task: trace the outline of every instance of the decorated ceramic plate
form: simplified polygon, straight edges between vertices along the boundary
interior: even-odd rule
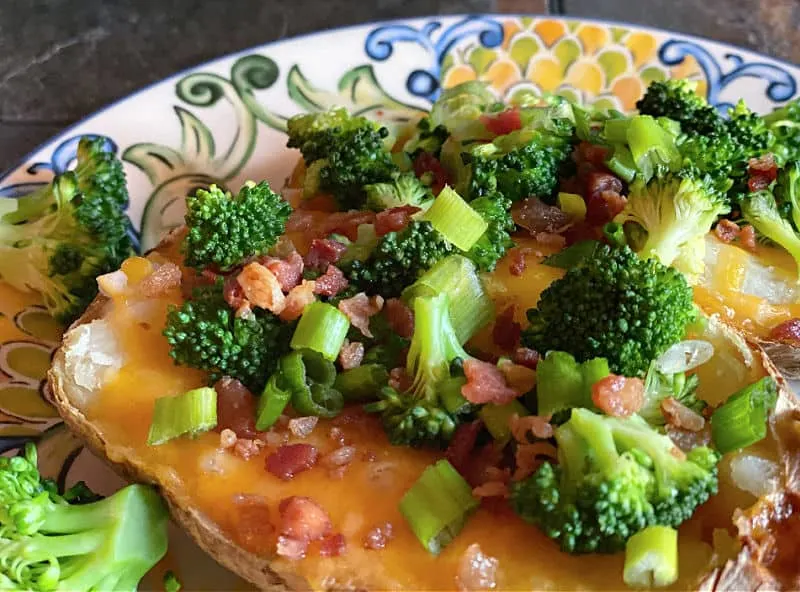
[[[519,16],[456,16],[362,25],[269,44],[209,62],[144,89],[82,121],[30,154],[20,165],[0,178],[0,197],[9,198],[24,194],[71,166],[80,135],[101,136],[124,161],[130,192],[129,214],[133,222],[138,249],[151,249],[165,232],[182,222],[184,197],[198,187],[214,183],[237,188],[245,179],[266,179],[279,188],[295,164],[295,157],[286,149],[284,132],[288,116],[342,105],[352,112],[386,120],[406,120],[430,106],[441,90],[472,79],[484,80],[499,97],[509,99],[520,91],[553,92],[580,102],[629,111],[651,81],[672,77],[692,79],[711,103],[724,110],[742,96],[755,111],[766,111],[796,95],[800,68],[730,46],[652,29],[602,22]],[[82,449],[80,442],[63,427],[57,414],[46,401],[45,373],[61,331],[35,299],[0,283],[0,446],[8,453],[27,439],[37,439],[44,472],[67,484],[82,479],[101,492],[112,492],[120,483],[111,470]],[[235,589],[247,586],[200,552],[177,528],[170,552],[159,571],[170,568],[178,572],[187,589]]]

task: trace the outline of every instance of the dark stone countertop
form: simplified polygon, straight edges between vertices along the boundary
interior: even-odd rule
[[[233,51],[316,30],[383,19],[452,13],[503,12],[549,13],[610,19],[650,25],[721,40],[800,63],[800,0],[514,0],[375,0],[366,3],[353,0],[82,0],[3,0],[0,4],[0,172],[15,164],[22,156],[66,126],[109,103],[177,71]]]

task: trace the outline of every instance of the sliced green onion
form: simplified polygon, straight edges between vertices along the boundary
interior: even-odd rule
[[[637,170],[635,161],[629,149],[623,145],[619,145],[614,148],[613,154],[606,161],[606,165],[611,171],[624,180],[629,183],[635,178]]]
[[[609,119],[604,123],[603,132],[604,139],[609,143],[627,143],[629,128],[632,120],[628,118],[623,118],[621,119]]]
[[[528,410],[516,398],[508,403],[503,405],[485,404],[478,413],[487,430],[497,442],[504,446],[510,440],[511,434],[509,423],[512,416],[516,414],[519,418],[529,415]]]
[[[627,242],[622,224],[615,222],[610,222],[604,225],[603,230],[604,235],[611,245],[616,246],[625,246]]]
[[[626,543],[623,577],[625,583],[629,586],[639,588],[661,587],[670,585],[678,579],[678,530],[659,525],[648,527],[632,536]]]
[[[422,545],[432,554],[438,554],[442,548],[451,542],[463,527],[470,513],[478,507],[479,501],[473,497],[470,486],[448,461],[440,460],[435,464],[427,467],[417,481],[406,493],[400,501],[399,509]]]
[[[217,392],[209,386],[188,391],[180,395],[171,397],[163,397],[156,399],[150,428],[147,441],[148,445],[158,445],[183,435],[195,436],[203,432],[213,429],[217,424]]]
[[[570,269],[583,263],[583,261],[592,256],[600,244],[597,240],[585,240],[576,243],[558,252],[543,259],[542,263],[548,266],[563,269]]]
[[[331,361],[327,360],[320,354],[311,350],[302,350],[293,352],[283,357],[280,362],[280,373],[281,379],[291,392],[291,404],[295,411],[302,415],[329,418],[334,417],[340,413],[344,405],[343,395],[333,387],[336,375],[335,367]]]
[[[283,412],[291,398],[291,391],[282,385],[280,379],[281,375],[279,370],[272,375],[265,386],[259,401],[256,417],[256,429],[260,431],[264,431],[272,427]]]
[[[437,393],[446,411],[452,415],[456,415],[469,412],[472,408],[472,404],[461,394],[461,389],[467,380],[462,376],[452,376],[440,382],[437,387]]]
[[[337,374],[333,387],[343,395],[345,402],[364,402],[377,399],[379,390],[388,383],[389,375],[385,367],[381,364],[371,363],[347,370]]]
[[[309,349],[320,353],[327,359],[333,361],[338,356],[350,326],[348,317],[332,305],[317,301],[306,307],[298,323],[290,344],[291,348],[295,350],[302,349]]]
[[[465,343],[481,328],[490,322],[495,317],[495,309],[493,301],[487,292],[473,262],[462,255],[452,255],[439,261],[413,284],[403,291],[402,297],[411,307],[416,297],[430,297],[445,293],[448,297],[451,322],[460,342]]]
[[[488,227],[488,223],[466,202],[450,186],[445,186],[422,218],[430,222],[433,227],[442,234],[445,239],[463,251],[468,251],[484,233]]]
[[[715,410],[711,418],[712,439],[719,452],[723,454],[746,447],[759,441],[766,437],[767,431],[767,422],[769,414],[776,404],[778,393],[775,380],[769,376],[765,377],[733,394],[724,404]]]
[[[559,192],[557,196],[557,206],[573,220],[580,221],[585,219],[587,212],[587,208],[586,203],[582,196],[573,193],[563,192]]]

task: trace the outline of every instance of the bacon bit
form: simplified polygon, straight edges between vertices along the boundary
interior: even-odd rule
[[[322,296],[331,297],[336,296],[339,292],[347,287],[349,283],[343,272],[337,267],[329,264],[324,274],[316,279],[314,293]]]
[[[397,232],[406,228],[412,216],[422,209],[414,206],[406,205],[385,210],[377,214],[375,221],[375,232],[378,237],[384,236],[390,232]]]
[[[530,197],[514,204],[511,211],[513,221],[519,226],[525,229],[532,235],[536,235],[540,233],[557,233],[561,232],[570,225],[570,217],[557,207],[545,204],[537,197]]]
[[[304,267],[303,258],[295,251],[293,251],[284,258],[266,257],[261,257],[258,261],[273,273],[277,279],[283,292],[287,293],[300,283]]]
[[[581,141],[573,152],[573,160],[577,163],[585,162],[599,168],[604,168],[609,152],[608,148],[585,141]]]
[[[348,317],[352,325],[358,328],[365,337],[372,338],[373,336],[369,329],[369,319],[376,314],[380,312],[383,307],[383,298],[379,295],[368,297],[365,293],[361,292],[350,298],[341,300],[338,305],[338,309]]]
[[[342,429],[336,426],[332,426],[329,430],[328,434],[328,438],[343,447],[346,443],[346,439],[344,433]]]
[[[245,298],[252,304],[276,314],[281,313],[285,306],[285,297],[282,291],[281,286],[276,276],[269,269],[257,262],[247,264],[237,276],[237,280],[243,290]]]
[[[219,275],[209,269],[205,269],[198,273],[193,270],[186,269],[182,276],[182,280],[180,286],[182,295],[185,299],[189,299],[193,295],[193,291],[197,288],[203,286],[213,285],[216,281]]]
[[[412,383],[412,380],[403,367],[398,367],[391,370],[390,369],[388,385],[392,388],[399,392],[403,392],[409,389]]]
[[[223,449],[228,449],[233,447],[237,441],[237,437],[235,432],[231,429],[225,428],[220,433],[220,447]]]
[[[566,230],[563,235],[566,241],[566,245],[571,245],[584,240],[603,240],[603,234],[601,226],[595,226],[585,221],[583,221],[574,225]]]
[[[223,296],[227,304],[234,310],[238,310],[245,305],[249,305],[244,295],[244,292],[235,275],[230,275],[225,277],[223,285]]]
[[[539,245],[557,250],[562,249],[566,243],[566,239],[562,234],[548,233],[538,233],[533,237]]]
[[[437,196],[441,191],[449,182],[449,177],[447,171],[436,157],[429,153],[422,151],[416,158],[413,164],[414,173],[419,178],[428,173],[432,174],[433,180],[431,186],[432,192]]]
[[[800,346],[800,319],[796,318],[793,318],[778,325],[771,329],[769,336],[770,340],[792,345],[796,345]]]
[[[301,284],[292,288],[286,297],[284,307],[282,311],[280,311],[279,318],[284,321],[291,321],[300,317],[307,306],[315,301],[315,291],[316,281],[303,280]]]
[[[518,394],[523,395],[532,390],[536,385],[536,371],[509,361],[502,361],[498,367],[503,375],[508,386]]]
[[[478,436],[482,428],[483,424],[479,419],[471,422],[460,424],[456,429],[451,439],[445,452],[445,457],[458,472],[463,474],[465,468],[475,447]]]
[[[776,171],[777,165],[774,155],[772,153],[768,153],[758,158],[751,158],[748,162],[748,173],[759,172],[769,172]]]
[[[255,396],[238,380],[228,377],[224,377],[215,383],[214,388],[217,393],[217,425],[215,429],[219,431],[226,429],[233,431],[238,438],[255,438],[258,433],[255,426],[256,409],[257,403]]]
[[[463,369],[467,381],[461,390],[463,396],[469,401],[476,404],[491,403],[501,405],[509,402],[521,395],[506,384],[505,377],[499,368],[495,365],[475,359],[469,359],[464,362]]]
[[[343,370],[355,368],[360,366],[365,354],[365,348],[362,342],[346,342],[342,347],[339,353],[338,360]]]
[[[137,288],[138,294],[146,298],[151,298],[160,296],[165,294],[172,289],[180,286],[182,275],[180,269],[175,263],[167,262],[160,265],[140,282]]]
[[[355,458],[357,450],[354,446],[342,446],[336,449],[322,457],[320,463],[324,466],[331,469],[336,468],[343,467],[351,463]]]
[[[519,341],[521,334],[521,325],[514,320],[517,308],[515,304],[509,306],[496,318],[492,333],[493,343],[505,351],[509,351],[515,348]]]
[[[393,537],[393,527],[390,522],[386,522],[374,527],[368,531],[363,540],[363,547],[369,550],[381,550],[385,548],[388,543]]]
[[[276,547],[276,554],[291,560],[299,560],[304,558],[309,544],[305,541],[297,540],[283,536],[279,536]]]
[[[265,466],[266,470],[282,480],[291,480],[296,474],[312,468],[316,465],[318,458],[318,449],[314,446],[307,444],[299,443],[297,444],[289,444],[281,446],[266,458]]]
[[[325,537],[321,542],[319,552],[321,557],[337,557],[343,555],[346,551],[346,540],[343,534],[337,533]]]
[[[509,421],[509,428],[514,439],[518,442],[524,444],[530,443],[529,434],[532,434],[536,439],[545,440],[551,438],[554,432],[552,425],[550,424],[551,416],[535,416],[535,415],[520,417],[516,414],[513,414]]]
[[[338,211],[337,203],[335,198],[332,194],[326,193],[317,193],[316,195],[302,200],[298,205],[299,209],[313,210],[319,212],[332,213]]]
[[[280,523],[279,530],[281,535],[295,540],[307,542],[320,540],[331,532],[332,525],[328,513],[313,499],[303,496],[291,496],[281,500],[279,504]]]
[[[238,438],[233,447],[233,454],[241,459],[246,461],[259,454],[262,449],[266,446],[265,442],[259,439],[254,439]]]
[[[740,233],[740,227],[733,222],[727,219],[722,219],[717,224],[714,231],[718,239],[725,243],[730,243],[737,238]]]
[[[520,347],[515,350],[512,359],[513,363],[535,370],[538,364],[540,357],[538,352],[532,349],[524,347]]]
[[[238,542],[244,547],[254,551],[262,550],[265,540],[272,540],[275,529],[271,521],[270,510],[266,499],[262,496],[249,494],[235,494],[230,498],[233,503],[232,520],[232,529]]]
[[[505,135],[513,131],[521,129],[522,125],[520,109],[516,107],[512,107],[501,112],[491,115],[481,115],[480,120],[490,133],[496,136],[500,136]]]
[[[612,374],[598,381],[592,385],[592,400],[595,405],[606,414],[613,417],[628,417],[639,410],[644,402],[644,382],[638,378],[629,378]]]
[[[601,226],[610,221],[621,211],[625,204],[625,199],[620,195],[623,189],[622,181],[611,173],[596,171],[591,171],[586,178],[584,196],[587,206],[587,213],[586,220],[590,225]]]
[[[414,329],[414,315],[412,310],[399,298],[389,298],[385,304],[385,315],[390,328],[399,336],[409,340],[412,337]]]
[[[481,498],[497,497],[508,498],[510,494],[508,484],[502,481],[489,481],[474,488],[472,491],[473,496]]]
[[[301,438],[305,438],[311,434],[319,421],[319,418],[315,416],[310,416],[304,417],[290,419],[288,425],[290,432],[296,437]]]
[[[513,481],[520,481],[532,475],[539,467],[543,461],[542,457],[552,460],[557,459],[557,450],[555,446],[549,442],[544,441],[541,441],[529,444],[520,444],[516,447],[515,460],[516,469],[512,478]]]
[[[758,158],[750,159],[748,163],[748,189],[752,192],[760,191],[767,188],[777,177],[778,168],[773,154],[769,153]]]
[[[305,263],[307,267],[320,271],[337,262],[347,249],[347,246],[335,240],[329,239],[313,239],[309,248],[308,253],[305,258]]]
[[[701,431],[705,425],[705,419],[699,414],[684,405],[673,397],[667,397],[661,401],[660,410],[666,421],[670,425],[677,428],[695,432]]]
[[[357,240],[358,234],[358,227],[363,224],[374,224],[376,216],[374,212],[366,211],[354,211],[352,212],[336,212],[326,217],[323,227],[322,235],[327,236],[331,234],[342,234],[352,241]]]
[[[739,241],[742,246],[746,249],[752,252],[756,250],[756,236],[755,231],[753,226],[749,225],[746,225],[741,228],[741,231],[739,237]]]
[[[513,276],[521,276],[525,271],[527,267],[526,257],[532,253],[532,249],[528,247],[514,247],[509,251],[508,255],[510,259],[509,270]]]
[[[493,589],[497,587],[497,572],[499,563],[498,559],[484,554],[478,543],[473,543],[466,549],[459,562],[458,573],[456,577],[456,584],[460,592],[469,592]]]
[[[498,480],[498,466],[504,461],[504,450],[500,445],[492,441],[471,453],[460,472],[470,485],[474,487],[490,481]]]
[[[282,433],[272,430],[262,433],[262,438],[267,446],[271,448],[276,448],[284,444],[288,443],[288,434],[284,432]]]

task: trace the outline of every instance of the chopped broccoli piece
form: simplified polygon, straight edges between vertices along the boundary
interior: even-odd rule
[[[680,123],[682,132],[703,135],[712,135],[720,132],[724,128],[725,123],[718,111],[703,98],[696,93],[696,83],[688,80],[671,79],[651,82],[644,96],[635,104],[640,114],[656,117],[665,117]]]
[[[763,117],[763,121],[769,128],[775,139],[774,143],[771,149],[780,165],[788,161],[800,159],[800,99],[795,99]]]
[[[683,337],[686,327],[695,316],[691,289],[681,274],[653,259],[641,259],[627,247],[614,248],[604,245],[598,247],[577,266],[568,270],[564,277],[554,282],[542,292],[537,308],[528,310],[529,328],[523,332],[523,344],[541,352],[553,350],[567,351],[581,362],[596,357],[607,358],[612,372],[628,376],[643,376],[654,359]]]
[[[645,379],[644,394],[644,402],[637,414],[653,426],[661,426],[665,424],[665,419],[661,411],[661,402],[668,397],[672,397],[685,406],[697,413],[702,413],[707,406],[706,402],[696,396],[696,392],[699,382],[697,375],[693,374],[688,375],[683,372],[672,374],[665,374],[658,370],[655,360],[649,369]]]
[[[620,223],[637,223],[648,235],[639,252],[640,256],[655,257],[664,265],[671,265],[680,256],[682,247],[697,237],[705,236],[720,215],[728,213],[730,209],[723,196],[714,190],[709,176],[697,179],[689,175],[678,174],[652,180],[648,183],[638,182],[631,185],[625,208],[614,221]],[[683,253],[690,256],[692,251]]]
[[[411,172],[393,174],[390,181],[368,185],[364,187],[366,194],[366,207],[373,210],[377,211],[404,206],[414,206],[426,211],[433,201],[433,194],[430,188],[425,185]]]
[[[497,194],[480,197],[470,202],[470,206],[481,215],[488,224],[488,228],[484,233],[466,254],[482,271],[493,271],[496,264],[514,244],[510,235],[516,227],[510,212],[511,202]]]
[[[717,466],[719,455],[708,447],[698,447],[684,456],[668,437],[659,433],[640,417],[635,415],[625,419],[602,416],[585,409],[573,409],[570,420],[554,431],[558,449],[558,466],[546,463],[531,477],[512,486],[512,506],[522,518],[538,526],[548,536],[558,541],[562,549],[569,553],[612,553],[622,550],[630,536],[651,525],[678,526],[692,515],[696,508],[717,492]]]
[[[389,133],[387,129],[362,117],[355,117],[348,114],[345,109],[339,108],[325,112],[302,115],[291,118],[288,123],[288,147],[299,148],[308,167],[306,175],[315,178],[306,180],[306,185],[332,194],[337,200],[342,209],[361,209],[366,198],[365,185],[389,182],[397,169],[386,146],[386,139]]]
[[[757,192],[746,194],[741,201],[740,206],[743,219],[754,227],[759,234],[784,248],[794,259],[800,270],[800,237],[793,227],[791,222],[781,216],[775,197],[769,190],[762,190]]]
[[[420,152],[425,152],[438,157],[443,144],[449,136],[449,132],[443,124],[434,125],[429,117],[424,117],[418,122],[415,134],[403,145],[403,151],[413,158],[417,156]]]
[[[800,160],[793,160],[786,163],[785,167],[779,171],[775,187],[774,188],[774,194],[782,217],[793,222],[795,230],[800,229]]]
[[[16,201],[16,210],[5,214],[0,222],[0,275],[7,283],[24,292],[32,291],[40,293],[48,310],[60,323],[68,324],[80,315],[97,294],[96,277],[117,269],[132,252],[132,244],[129,234],[130,222],[123,210],[127,203],[125,179],[121,164],[114,154],[106,151],[104,139],[82,138],[78,144],[76,169],[57,175],[50,184]]]
[[[257,184],[250,182],[243,185],[235,197],[212,184],[207,190],[201,189],[186,199],[187,212],[185,218],[188,231],[182,245],[186,265],[201,269],[209,267],[216,270],[225,271],[235,267],[250,257],[265,254],[285,231],[285,224],[292,210],[290,205],[272,190],[267,182],[263,181]]]
[[[0,522],[3,528],[0,537],[0,584],[4,589],[41,591],[66,590],[78,592],[94,590],[135,590],[141,579],[166,553],[168,541],[168,513],[164,502],[152,488],[140,484],[129,485],[108,498],[81,504],[71,503],[42,481],[38,471],[36,449],[32,443],[27,443],[24,455],[0,460],[0,496],[3,500]]]
[[[747,107],[742,99],[729,112],[729,118],[726,122],[726,127],[728,132],[739,147],[744,161],[750,158],[762,155],[774,144],[774,137],[762,118]]]
[[[173,306],[169,308],[164,334],[170,346],[170,355],[177,364],[191,367],[208,372],[212,380],[225,376],[236,378],[254,392],[261,392],[266,381],[276,369],[279,358],[289,351],[289,344],[294,328],[293,324],[283,323],[273,313],[257,308],[249,318],[235,316],[235,312],[224,299],[222,282],[218,281],[215,285],[197,288],[192,297],[179,307]]]
[[[346,267],[350,282],[356,285],[362,290],[372,294],[379,294],[387,298],[400,295],[404,288],[412,284],[426,271],[438,261],[458,250],[448,242],[427,221],[412,221],[403,231],[388,233],[382,237],[365,261],[353,260]]]
[[[536,390],[537,404],[537,415],[553,415],[561,411],[578,407],[594,409],[594,405],[592,401],[592,386],[597,382],[610,374],[607,360],[603,358],[594,358],[579,364],[573,356],[565,352],[557,351],[549,351],[537,366],[537,386]]]

